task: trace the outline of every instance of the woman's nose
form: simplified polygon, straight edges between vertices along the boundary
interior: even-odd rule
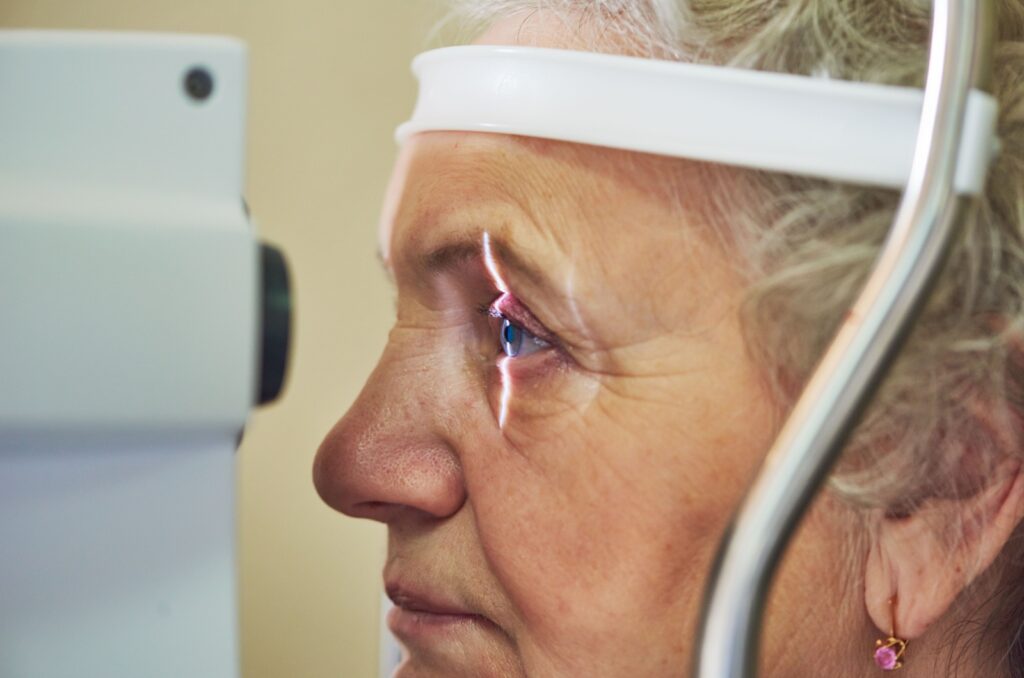
[[[390,523],[407,513],[442,518],[455,514],[465,501],[465,488],[458,456],[447,442],[442,427],[445,404],[437,395],[442,392],[429,370],[409,369],[409,365],[390,366],[387,350],[351,409],[337,422],[319,447],[313,467],[314,482],[319,494],[328,505],[345,514]]]

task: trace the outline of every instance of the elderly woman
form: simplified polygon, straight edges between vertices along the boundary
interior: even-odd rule
[[[388,623],[409,653],[400,676],[624,677],[686,675],[704,583],[724,528],[816,360],[856,294],[893,219],[897,193],[563,142],[481,133],[415,134],[402,148],[381,224],[382,253],[398,289],[397,319],[384,354],[357,401],[323,441],[314,466],[317,491],[337,511],[388,524],[389,550],[383,578],[395,607]],[[1002,152],[924,315],[788,550],[770,597],[760,659],[764,676],[864,676],[880,671],[872,656],[876,639],[895,635],[910,642],[901,671],[907,676],[1024,676],[1024,476],[1021,471],[1024,424],[1024,3],[999,2],[995,78]],[[917,0],[638,0],[621,2],[476,0],[462,10],[482,28],[475,42],[592,50],[896,84],[922,84],[931,5]]]

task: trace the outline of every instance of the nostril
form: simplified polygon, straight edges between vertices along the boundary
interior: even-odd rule
[[[378,501],[366,501],[360,502],[348,508],[345,513],[352,517],[369,519],[388,524],[403,507],[397,504]]]

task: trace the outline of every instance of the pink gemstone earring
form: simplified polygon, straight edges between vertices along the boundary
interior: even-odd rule
[[[877,666],[881,669],[887,671],[895,670],[901,668],[903,664],[901,660],[907,645],[907,641],[891,636],[884,640],[880,639],[876,641],[876,649],[874,652],[874,660]]]
[[[891,631],[888,638],[876,640],[876,648],[873,655],[876,664],[881,670],[890,671],[903,667],[902,659],[909,641],[896,637],[895,631],[895,614],[893,609]],[[891,609],[894,604],[894,599],[889,599]]]

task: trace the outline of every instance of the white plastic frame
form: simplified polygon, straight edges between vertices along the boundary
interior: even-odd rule
[[[719,163],[902,190],[909,175],[923,99],[923,90],[850,81],[558,49],[510,46],[457,46],[428,51],[413,59],[413,70],[421,82],[419,96],[412,118],[395,131],[399,144],[413,133],[443,130],[489,132],[538,137]],[[954,186],[957,194],[976,195],[982,191],[988,167],[998,148],[995,131],[998,104],[988,92],[970,91]]]

